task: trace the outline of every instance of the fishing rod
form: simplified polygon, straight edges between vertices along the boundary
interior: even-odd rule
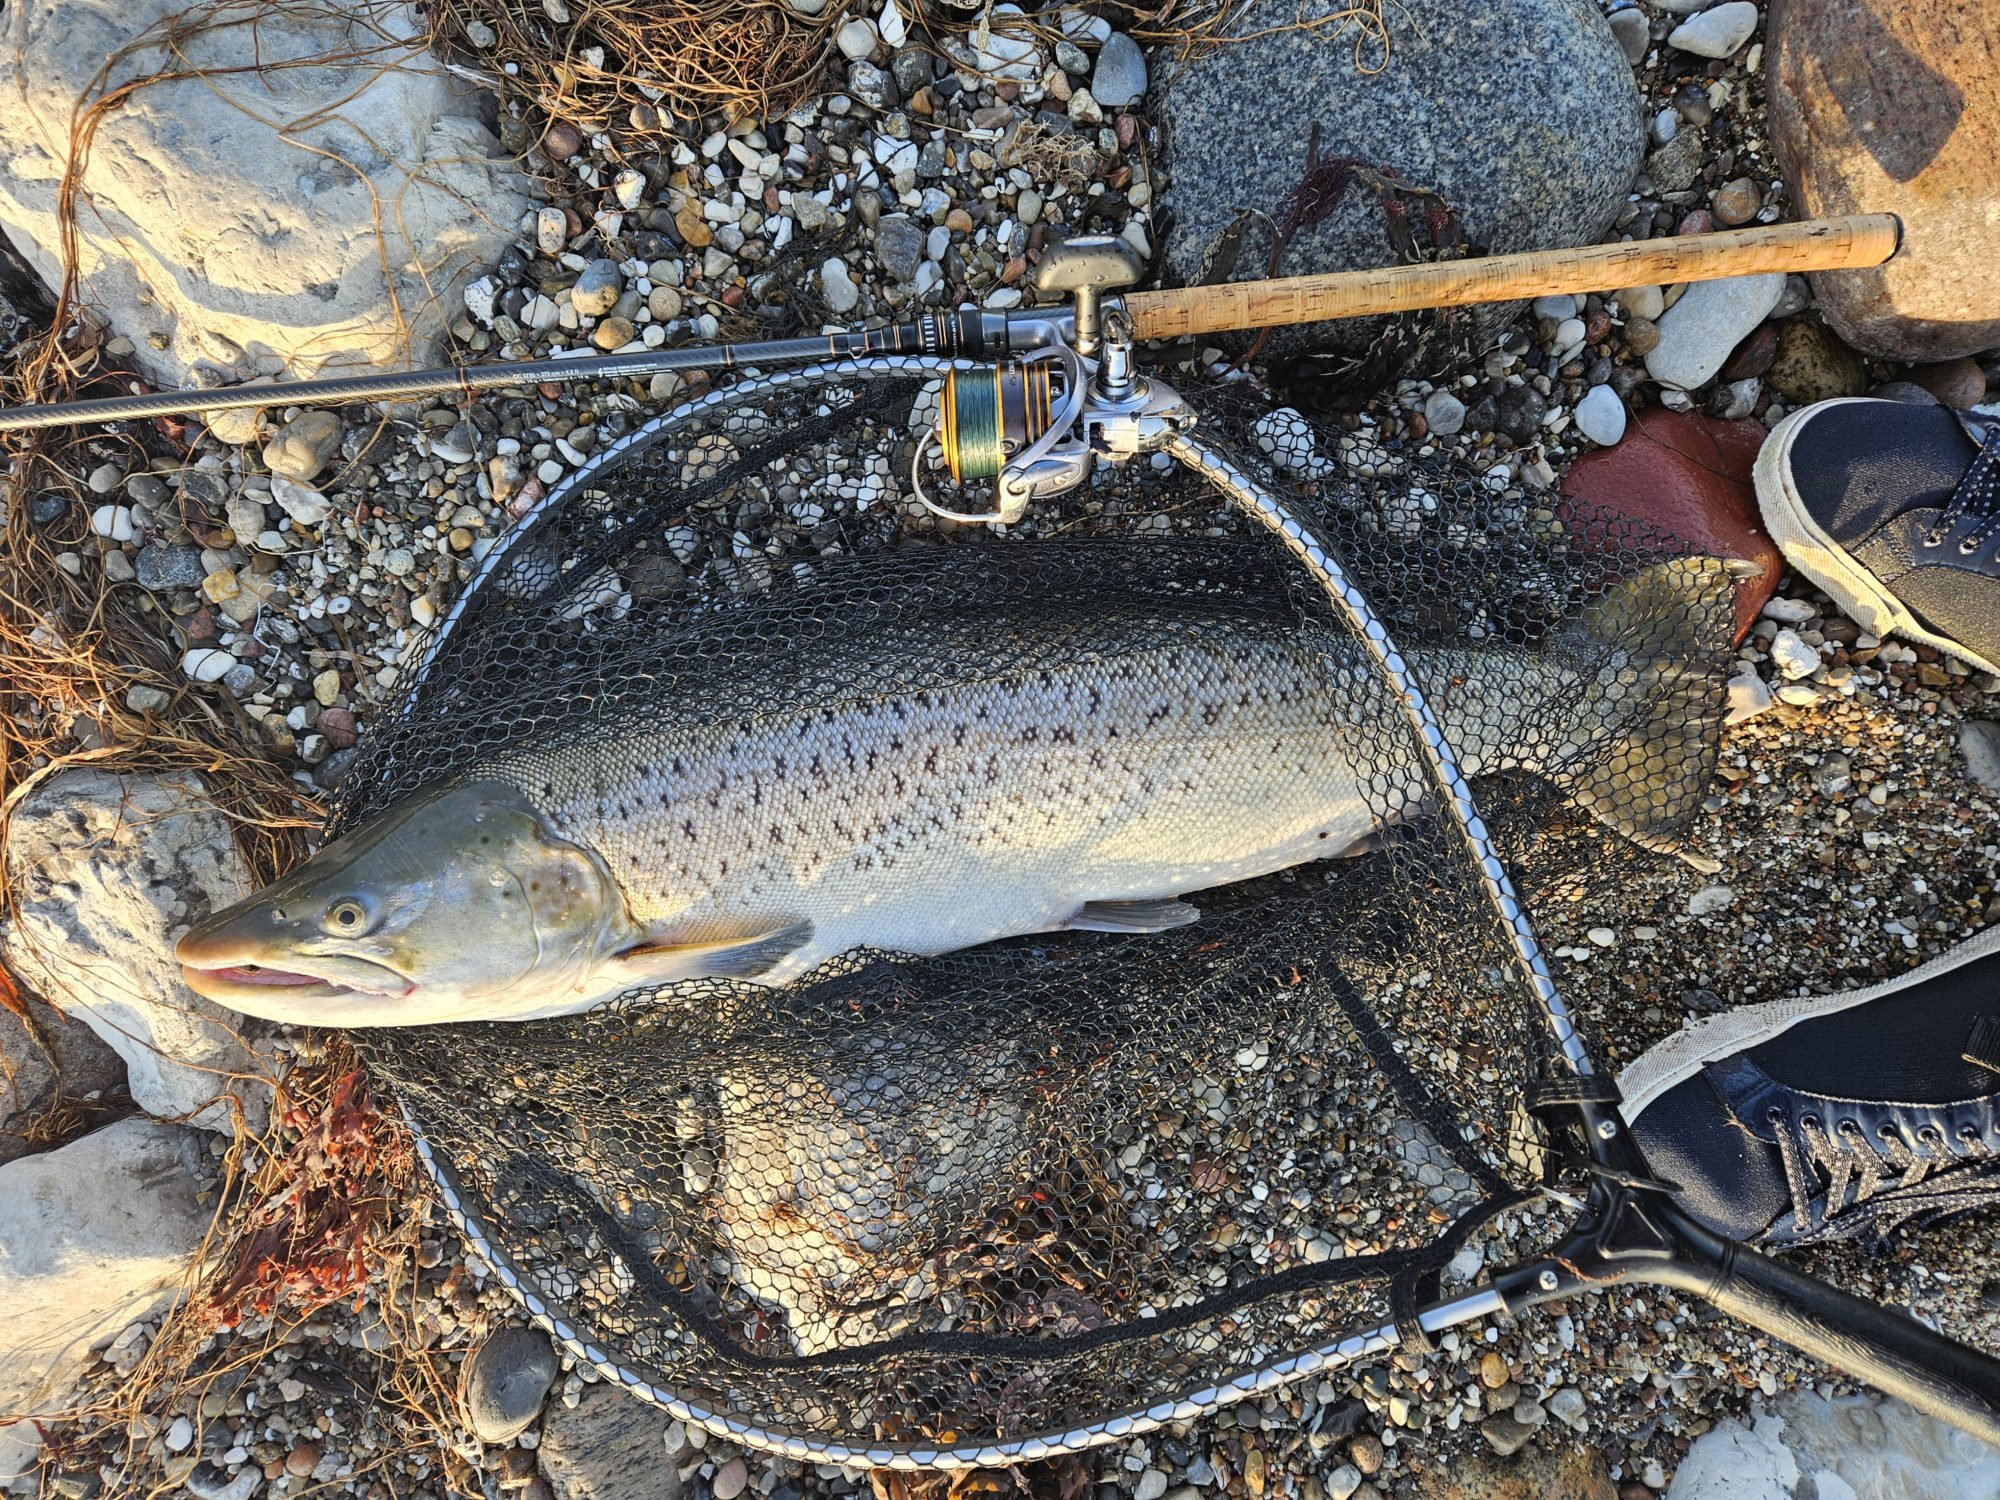
[[[459,366],[218,389],[193,389],[0,409],[0,431],[252,408],[469,395],[500,387],[905,356],[1002,361],[1065,349],[1085,361],[1097,359],[1107,316],[1125,342],[1159,340],[1415,310],[1778,272],[1804,272],[1880,265],[1899,247],[1900,221],[1879,213],[1603,246],[1503,254],[1484,258],[1146,292],[1124,292],[1143,274],[1143,260],[1128,243],[1104,237],[1072,239],[1046,251],[1034,272],[1037,293],[1069,298],[1067,306],[1001,312],[969,307],[879,327],[805,337],[565,358]],[[1064,361],[1037,359],[1026,386],[1010,372],[997,398],[980,382],[958,388],[957,444],[979,471],[1011,437],[1022,452],[1043,434],[1030,430],[1038,416],[1052,423],[1065,407],[1040,401],[1043,383]],[[1082,415],[1082,402],[1070,402],[1072,422]]]

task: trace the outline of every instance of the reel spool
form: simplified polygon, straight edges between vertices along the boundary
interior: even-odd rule
[[[998,476],[1008,460],[1048,433],[1054,424],[1055,379],[1049,362],[1008,361],[997,365],[966,370],[954,369],[947,374],[940,397],[939,447],[954,482]]]

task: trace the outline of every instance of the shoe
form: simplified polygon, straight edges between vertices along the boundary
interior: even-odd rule
[[[2000,928],[1994,928],[1911,972],[1867,989],[1751,1006],[1696,1021],[1638,1058],[1619,1079],[1626,1117],[1654,1175],[1674,1186],[1679,1206],[1709,1227],[1738,1240],[1781,1247],[1846,1238],[1874,1244],[1905,1224],[1928,1225],[2000,1201]]]
[[[1754,467],[1755,486],[1766,529],[1792,567],[1826,592],[1862,628],[1878,636],[1898,635],[1932,646],[1992,675],[2000,658],[2000,420],[1935,406],[1866,398],[1841,398],[1813,405],[1785,417],[1766,439]]]

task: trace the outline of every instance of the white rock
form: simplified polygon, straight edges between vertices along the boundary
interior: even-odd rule
[[[495,300],[500,289],[496,279],[489,275],[470,282],[464,289],[463,297],[468,314],[481,326],[490,328],[496,311]]]
[[[269,1094],[257,1080],[264,1067],[239,1038],[260,1035],[263,1028],[198,996],[186,987],[173,953],[175,941],[193,923],[251,893],[251,883],[228,822],[193,775],[124,776],[76,767],[37,783],[17,804],[8,826],[3,862],[18,904],[0,939],[13,971],[33,990],[85,1021],[127,1064],[132,1097],[148,1112],[162,1116],[194,1115],[192,1123],[225,1131],[231,1127],[223,1093],[237,1093],[256,1128]]]
[[[1661,384],[1686,390],[1703,385],[1718,372],[1738,343],[1765,320],[1785,288],[1783,272],[1692,283],[1678,301],[1659,318],[1660,343],[1645,357],[1648,373]]]
[[[1724,1419],[1696,1441],[1675,1474],[1667,1500],[1784,1500],[1804,1490],[1806,1479],[1822,1500],[1844,1500],[1848,1497],[1986,1496],[2000,1493],[2000,1451],[1890,1398],[1871,1394],[1826,1398],[1810,1391],[1784,1393],[1747,1428],[1737,1419]]]
[[[1010,2],[994,6],[971,35],[973,69],[993,81],[1031,82],[1039,77],[1041,70],[1040,49],[1020,7]]]
[[[1582,320],[1572,316],[1564,319],[1559,323],[1554,339],[1554,346],[1559,355],[1566,358],[1583,344],[1586,333],[1586,326]]]
[[[567,219],[562,210],[545,206],[537,212],[535,223],[537,248],[546,256],[554,257],[561,254],[567,241]]]
[[[1811,676],[1821,665],[1821,658],[1817,650],[1803,641],[1797,632],[1787,627],[1778,631],[1772,642],[1769,653],[1773,663],[1786,679],[1795,680]]]
[[[1778,596],[1774,596],[1763,605],[1761,613],[1765,616],[1787,624],[1797,624],[1813,617],[1819,612],[1816,606],[1806,601]]]
[[[629,168],[618,173],[613,182],[614,195],[621,208],[628,211],[636,210],[643,201],[646,185],[645,174],[637,170]]]
[[[210,1223],[188,1167],[192,1133],[181,1127],[134,1118],[117,1122],[56,1150],[0,1165],[0,1306],[7,1308],[6,1358],[0,1361],[0,1412],[13,1420],[61,1410],[93,1350],[104,1348],[128,1326],[158,1314],[172,1302]],[[0,1448],[12,1452],[13,1465],[0,1460],[0,1484],[40,1447],[31,1423],[0,1425]]]
[[[1624,403],[1609,384],[1592,387],[1579,401],[1574,411],[1574,419],[1577,429],[1593,442],[1606,447],[1614,445],[1623,437],[1629,416]]]
[[[879,41],[874,26],[864,19],[855,18],[842,23],[836,34],[836,45],[845,56],[853,60],[867,59],[874,51]]]
[[[1742,672],[1730,677],[1727,690],[1728,710],[1725,723],[1733,725],[1755,717],[1769,709],[1773,703],[1772,693],[1768,685],[1755,672]]]
[[[108,311],[113,326],[134,342],[133,364],[157,384],[183,386],[190,367],[203,363],[246,375],[285,368],[300,377],[348,366],[387,369],[428,362],[465,279],[496,259],[531,202],[528,184],[478,118],[478,102],[426,51],[424,26],[412,7],[383,0],[273,12],[253,6],[223,7],[202,27],[176,29],[173,57],[136,38],[186,10],[183,0],[68,0],[62,5],[10,5],[0,12],[0,52],[11,60],[0,83],[0,222],[45,282],[58,282],[63,243],[57,205],[80,102],[167,69],[194,75],[140,87],[99,118],[89,138],[76,240],[81,299]]]
[[[272,497],[297,526],[316,527],[325,521],[331,510],[331,504],[319,490],[275,473],[271,477]]]
[[[854,282],[843,260],[832,256],[822,266],[822,290],[830,310],[837,314],[844,314],[852,311],[859,302],[859,289]]]
[[[182,671],[192,680],[205,683],[219,681],[239,663],[230,652],[212,648],[195,648],[184,653],[181,662]]]
[[[1729,0],[1694,16],[1674,29],[1668,36],[1668,44],[1685,52],[1711,59],[1728,58],[1748,40],[1755,30],[1759,19],[1758,6],[1751,0]]]
[[[1723,911],[1734,903],[1734,890],[1727,885],[1718,883],[1707,886],[1694,893],[1688,900],[1687,909],[1691,916],[1703,916]]]
[[[1990,789],[2000,790],[2000,724],[1985,720],[1967,719],[1960,726],[1959,745],[1968,778]]]
[[[1338,466],[1319,452],[1315,431],[1298,410],[1282,407],[1262,415],[1253,426],[1252,437],[1259,449],[1270,458],[1273,466],[1283,473],[1307,479],[1318,478],[1337,472]]]
[[[895,0],[887,0],[878,17],[877,27],[884,42],[891,48],[901,48],[908,39],[908,25]]]
[[[90,525],[94,534],[117,541],[131,541],[137,536],[130,508],[124,505],[104,504],[94,508]]]

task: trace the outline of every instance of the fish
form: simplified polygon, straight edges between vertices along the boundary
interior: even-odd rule
[[[997,606],[977,626],[993,647],[994,671],[908,683],[883,663],[910,661],[909,621],[822,633],[810,652],[767,656],[749,706],[695,713],[638,683],[585,725],[525,732],[328,844],[278,882],[191,928],[176,948],[187,984],[224,1006],[281,1023],[367,1027],[536,1018],[585,1011],[634,990],[704,979],[780,985],[854,948],[931,955],[1008,937],[1057,931],[1156,932],[1199,920],[1191,894],[1368,846],[1396,816],[1421,817],[1428,794],[1406,725],[1361,641],[1283,620],[1204,610],[1200,597],[1054,612],[1029,599]],[[1412,648],[1404,656],[1467,775],[1516,770],[1544,776],[1609,829],[1712,870],[1679,836],[1710,784],[1724,711],[1730,600],[1743,564],[1684,557],[1633,572],[1531,647],[1479,642]],[[791,698],[769,676],[801,673]]]

